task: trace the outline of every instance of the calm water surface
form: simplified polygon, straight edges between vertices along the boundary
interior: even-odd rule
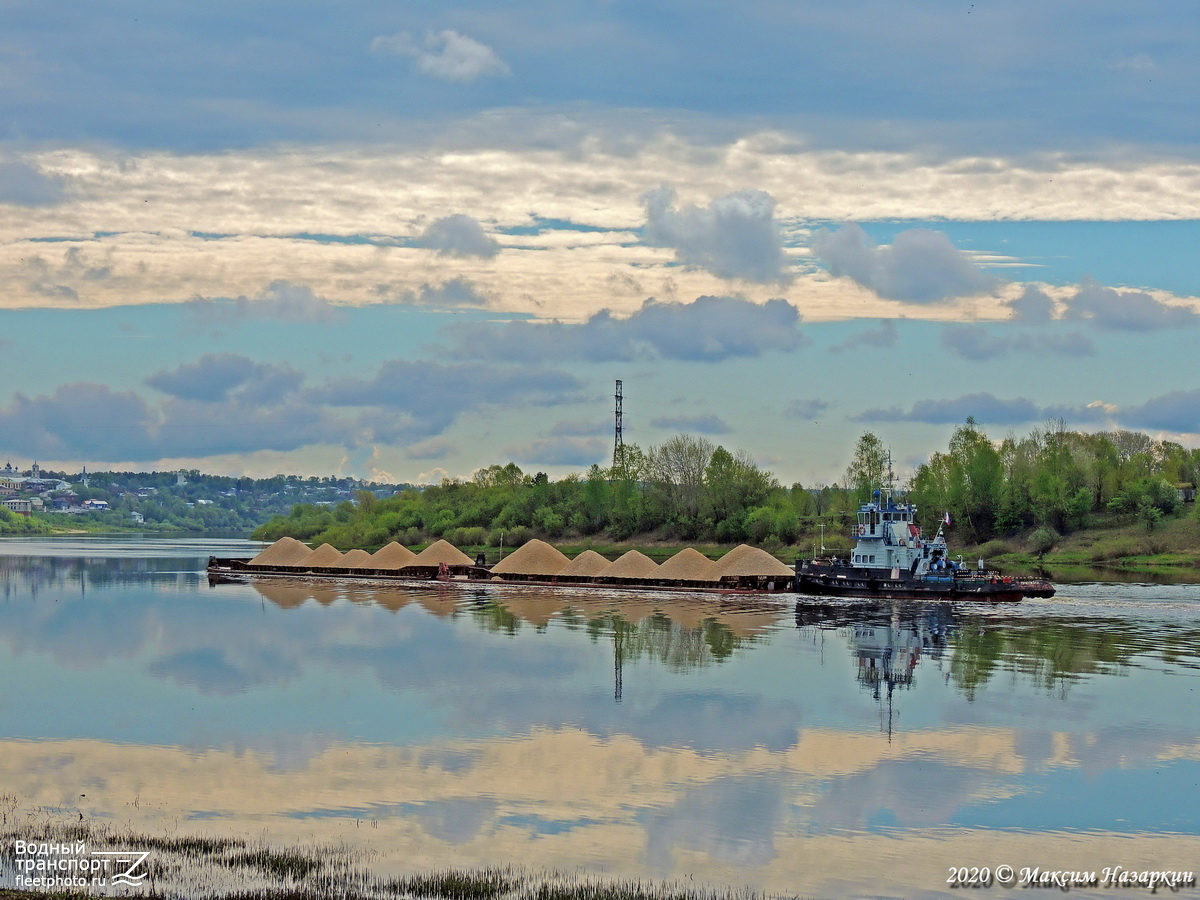
[[[202,571],[207,555],[249,555],[257,545],[228,541],[134,537],[4,541],[0,550],[0,792],[31,808],[159,833],[256,836],[280,843],[344,841],[367,849],[379,873],[516,861],[540,868],[710,882],[817,896],[962,896],[945,883],[951,866],[1200,869],[1200,589],[1193,585],[1094,584],[1063,586],[1058,597],[1013,605],[883,604],[776,597],[767,602],[615,591],[306,584],[279,580],[209,587]],[[1115,888],[1096,897],[1146,893]]]

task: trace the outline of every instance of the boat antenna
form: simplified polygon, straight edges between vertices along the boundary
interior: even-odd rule
[[[891,499],[894,488],[894,474],[892,460],[892,453],[890,448],[888,448],[885,455],[886,465],[886,477],[884,490],[886,505],[891,506]]]

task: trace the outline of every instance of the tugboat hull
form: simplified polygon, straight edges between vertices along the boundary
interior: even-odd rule
[[[889,599],[936,600],[952,600],[982,602],[1015,602],[1029,596],[1047,597],[1054,595],[1054,588],[1047,582],[1034,579],[1004,577],[987,573],[960,573],[935,577],[823,564],[818,562],[798,561],[796,567],[796,589],[799,593],[824,596]]]

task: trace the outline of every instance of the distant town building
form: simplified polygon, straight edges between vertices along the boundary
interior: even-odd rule
[[[15,513],[29,517],[32,513],[32,504],[30,500],[17,498],[3,500],[3,506]]]
[[[144,524],[145,518],[143,514],[137,511],[131,511],[130,515],[131,519],[134,524]]]
[[[89,499],[84,501],[82,505],[85,510],[106,510],[110,509],[108,501],[97,499]]]

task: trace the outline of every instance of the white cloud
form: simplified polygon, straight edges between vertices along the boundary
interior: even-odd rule
[[[0,204],[30,207],[54,204],[64,199],[64,179],[45,173],[36,166],[21,160],[0,160]]]
[[[894,319],[882,319],[876,328],[866,330],[852,335],[839,344],[829,348],[830,352],[842,352],[859,347],[866,347],[883,348],[895,346],[899,339],[899,332]]]
[[[324,298],[318,296],[307,286],[281,280],[272,282],[263,292],[254,297],[218,298],[195,297],[187,302],[197,315],[206,320],[222,322],[234,322],[250,319],[272,319],[297,322],[316,322],[333,320],[338,314],[336,307]]]
[[[393,301],[464,277],[490,308],[579,321],[604,308],[629,316],[644,299],[726,294],[731,284],[705,267],[678,265],[673,256],[638,240],[635,231],[648,221],[642,198],[669,174],[693,196],[726,198],[750,180],[775,200],[774,218],[794,240],[803,240],[801,221],[939,217],[966,219],[1200,218],[1200,166],[1190,161],[1119,161],[1047,159],[931,160],[910,155],[814,151],[762,134],[708,146],[661,130],[654,136],[639,135],[636,124],[616,139],[615,125],[503,111],[436,144],[428,135],[381,149],[302,147],[207,154],[125,153],[67,149],[29,155],[28,164],[72,186],[59,203],[24,208],[0,219],[0,275],[6,281],[0,307],[52,306],[75,308],[186,301],[194,297],[263,299],[271,282],[302,285],[330,305],[311,304],[311,314],[332,314],[338,306],[380,303],[379,284]],[[1006,313],[998,299],[977,295],[954,302],[896,305],[852,281],[809,270],[786,289],[809,321],[855,317],[994,318]],[[492,256],[434,254],[410,245],[436,215],[450,208],[504,235],[505,252]],[[666,217],[686,234],[702,233],[716,201],[705,207],[669,206]],[[742,280],[738,292],[760,303],[785,290],[774,283]],[[732,251],[726,271],[754,274],[747,255]],[[536,146],[513,147],[510,130],[536,137]],[[761,246],[774,253],[769,228]]]
[[[926,229],[910,229],[900,232],[891,245],[879,246],[855,223],[834,232],[823,229],[814,238],[814,251],[836,277],[847,277],[888,299],[916,303],[932,303],[989,291],[999,285],[999,279],[985,273],[942,233]]]
[[[556,466],[587,467],[595,463],[605,463],[611,454],[611,442],[601,437],[558,436],[534,440],[526,444],[508,446],[501,451],[503,455],[527,466]]]
[[[1027,354],[1036,356],[1053,355],[1078,357],[1091,355],[1096,351],[1093,343],[1084,335],[1074,332],[1052,333],[1048,331],[1030,332],[1019,331],[1011,332],[1002,331],[1003,326],[990,327],[974,324],[952,324],[943,328],[938,345],[965,359],[981,361],[1017,354]]]
[[[478,221],[470,216],[463,214],[456,214],[435,220],[430,224],[415,242],[416,246],[435,250],[441,255],[460,257],[470,257],[493,258],[499,251],[499,245],[497,241],[486,234]]]
[[[731,430],[728,424],[720,417],[714,414],[707,415],[663,417],[655,418],[650,421],[651,426],[665,430],[706,435],[717,435],[728,434]]]
[[[1090,279],[1085,279],[1074,295],[1066,301],[1066,318],[1084,319],[1106,329],[1133,331],[1147,331],[1191,326],[1197,322],[1197,313],[1193,308],[1167,303],[1146,292],[1105,287]]]
[[[756,282],[784,282],[790,279],[780,229],[774,219],[775,200],[762,190],[743,190],[717,198],[706,208],[693,205],[676,208],[676,191],[668,186],[645,193],[643,199],[646,209],[645,240],[648,245],[674,249],[678,260],[686,265],[704,268],[723,278],[743,279]]]
[[[428,32],[420,44],[407,32],[375,37],[370,48],[376,52],[387,52],[414,58],[419,71],[436,78],[459,83],[469,83],[483,77],[510,75],[511,69],[490,47],[472,38],[451,30]]]
[[[784,299],[772,299],[761,305],[739,297],[702,296],[690,303],[649,300],[627,318],[617,318],[605,308],[581,323],[513,321],[505,323],[462,323],[453,327],[454,351],[460,358],[534,361],[557,360],[586,360],[601,361],[652,358],[713,362],[736,357],[756,357],[773,350],[792,351],[808,343],[801,330],[799,309]]]

